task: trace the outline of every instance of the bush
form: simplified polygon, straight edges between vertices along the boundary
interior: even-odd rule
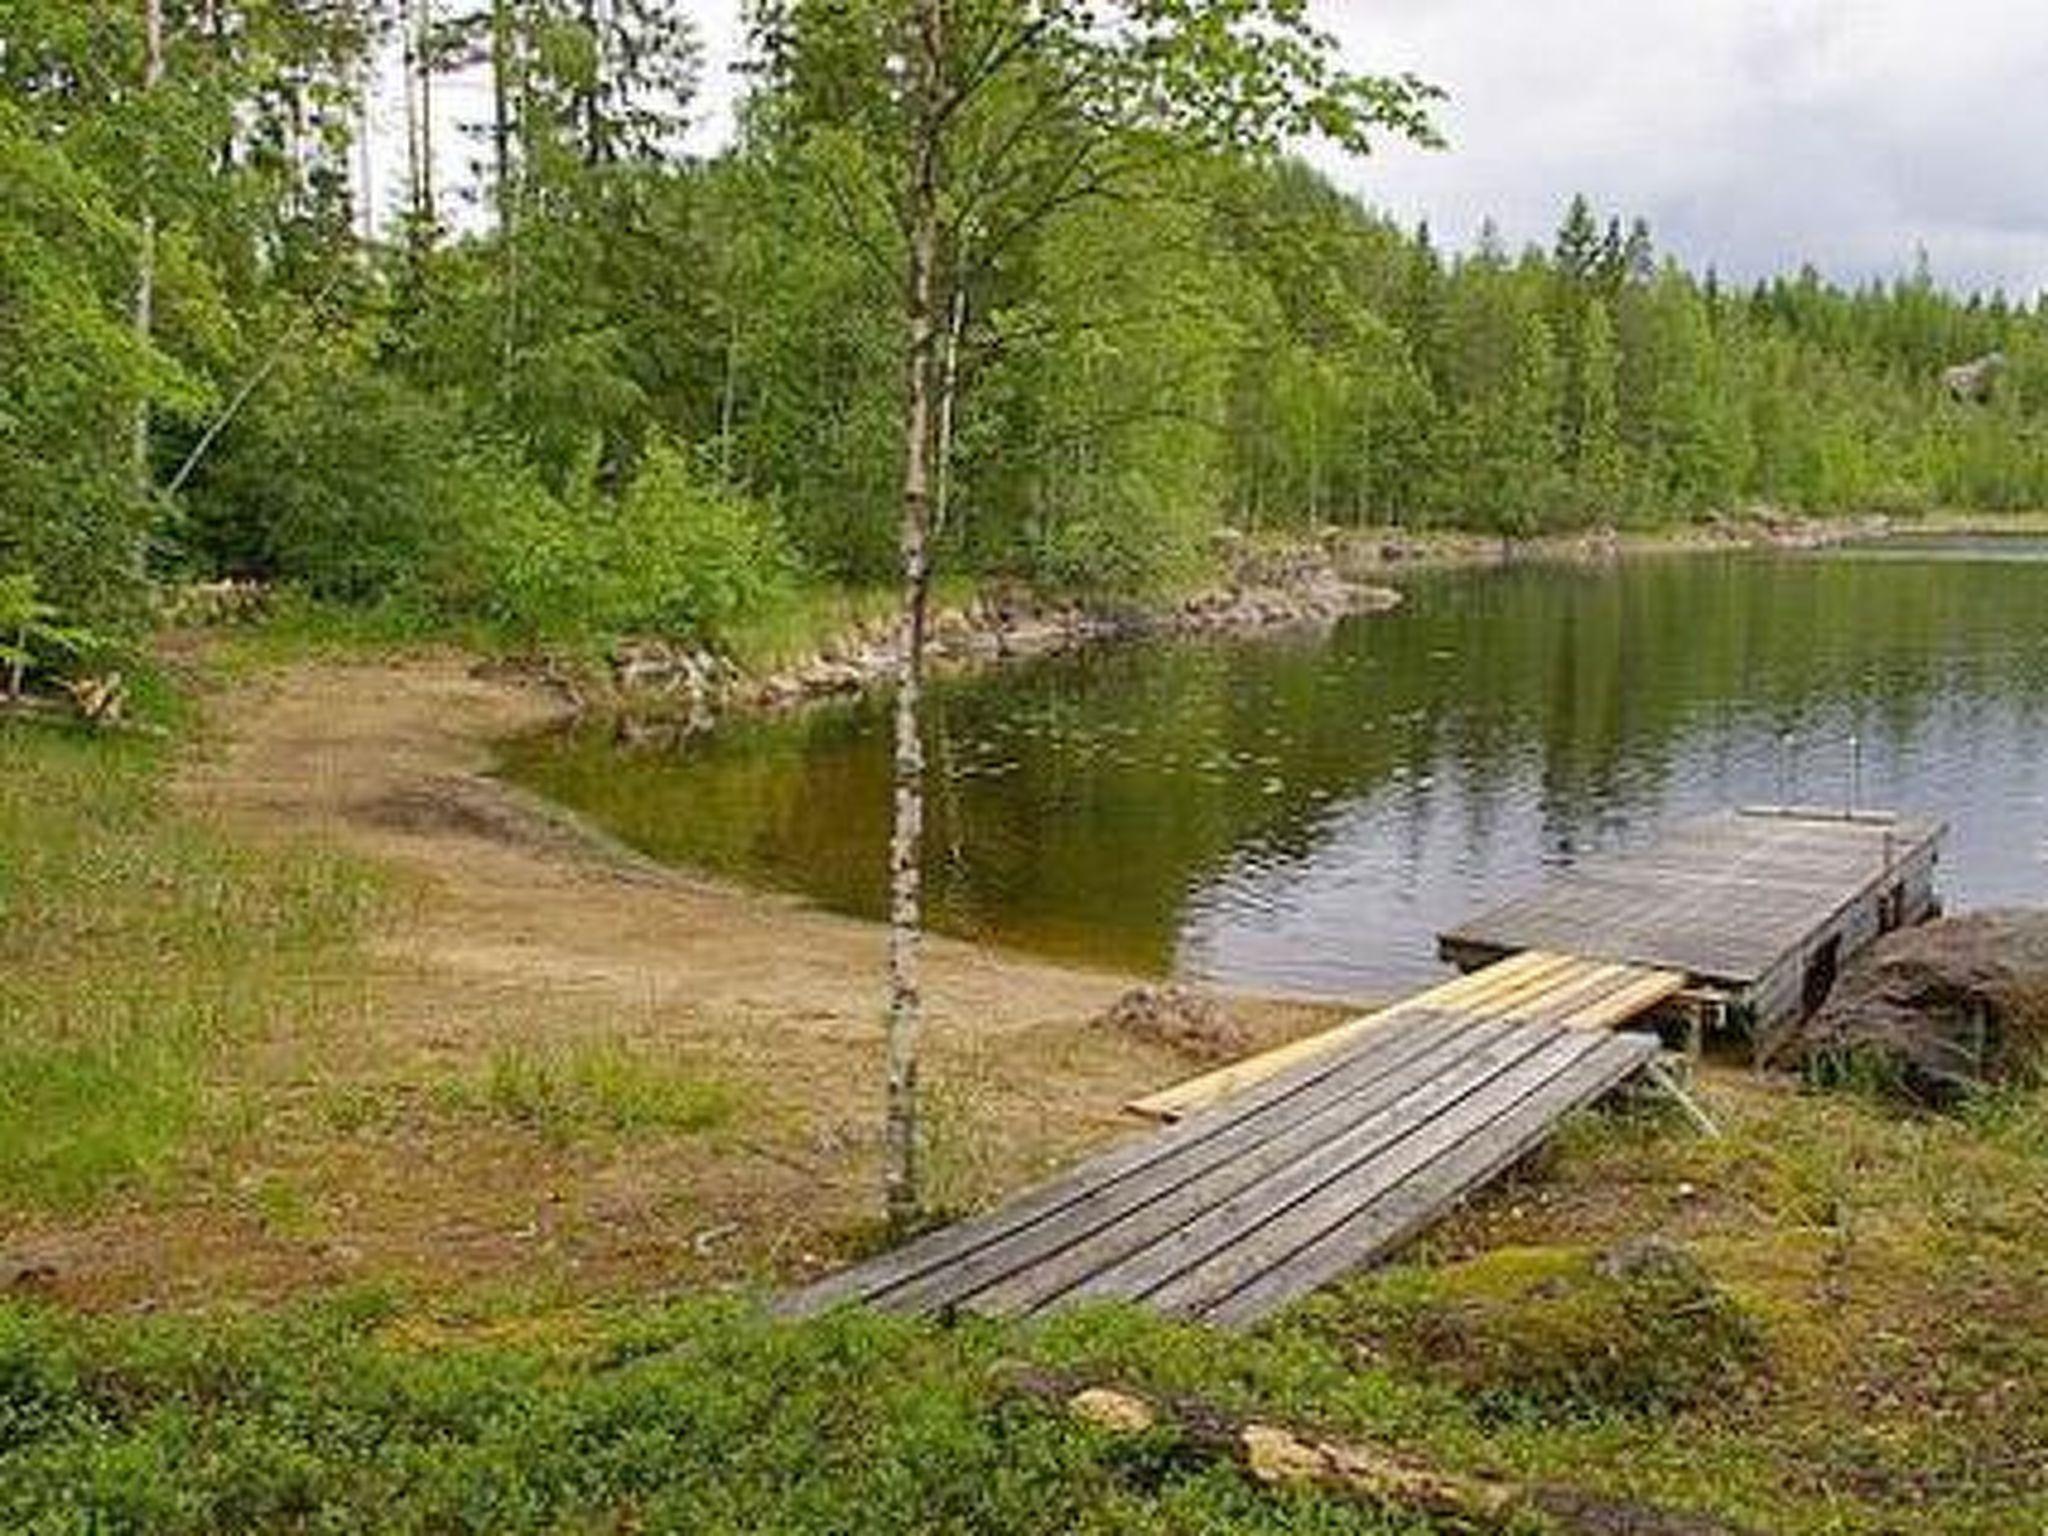
[[[455,533],[441,559],[423,572],[415,592],[427,606],[452,617],[477,616],[528,638],[564,638],[641,631],[687,633],[710,642],[724,641],[737,623],[778,609],[794,597],[794,562],[778,524],[762,506],[694,475],[681,451],[657,443],[622,496],[608,499],[596,489],[593,466],[573,478],[567,496],[551,495],[533,471],[502,456],[473,456],[447,475],[445,505]]]
[[[322,599],[358,604],[398,601],[442,619],[481,619],[529,639],[561,639],[637,630],[684,631],[715,642],[736,624],[786,603],[794,590],[794,562],[779,524],[766,508],[695,473],[682,451],[664,443],[653,444],[623,495],[610,498],[599,489],[597,466],[588,456],[557,495],[519,454],[476,438],[451,408],[409,384],[344,363],[282,383],[233,430],[193,493],[193,523],[199,547],[214,570],[284,580]]]
[[[445,507],[451,484],[468,470],[461,454],[462,422],[450,408],[401,381],[331,357],[266,391],[225,435],[192,491],[192,523],[198,550],[218,571],[292,581],[323,598],[354,602],[379,601],[414,583],[445,531]]]
[[[737,622],[786,605],[794,595],[795,560],[779,523],[763,505],[695,474],[685,456],[671,444],[652,444],[634,480],[620,500],[607,531],[604,607],[616,629],[687,630],[712,641],[725,638]]]
[[[17,697],[31,677],[49,671],[63,659],[75,658],[101,644],[90,632],[62,623],[57,609],[40,598],[37,577],[28,573],[0,574],[0,697]]]

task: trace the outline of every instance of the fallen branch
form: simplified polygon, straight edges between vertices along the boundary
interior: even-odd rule
[[[1234,1464],[1254,1480],[1267,1485],[1301,1485],[1487,1529],[1536,1525],[1569,1536],[1739,1536],[1739,1528],[1713,1518],[1664,1510],[1603,1495],[1439,1469],[1409,1455],[1382,1446],[1329,1439],[1311,1431],[1247,1419],[1195,1399],[1155,1400],[1028,1366],[1005,1367],[999,1381],[1004,1392],[1048,1404],[1113,1434],[1137,1434],[1164,1428],[1188,1446]]]

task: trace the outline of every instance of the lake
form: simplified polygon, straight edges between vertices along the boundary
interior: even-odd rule
[[[1066,959],[1263,991],[1371,999],[1440,976],[1432,937],[1484,904],[1589,851],[1632,844],[1684,814],[1754,801],[1911,808],[1951,821],[1941,883],[1951,907],[2048,902],[2048,541],[2017,539],[1898,540],[1808,553],[1671,554],[1596,566],[1541,564],[1407,574],[1404,607],[1320,633],[1117,645],[939,680],[929,701],[929,917],[936,929]],[[679,748],[620,747],[606,730],[581,729],[508,744],[503,770],[660,859],[793,891],[852,914],[882,916],[889,805],[889,702],[871,698],[730,723]]]

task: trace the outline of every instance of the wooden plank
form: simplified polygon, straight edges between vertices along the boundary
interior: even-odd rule
[[[1516,1017],[1533,1022],[1552,1022],[1625,986],[1642,973],[1638,968],[1624,963],[1587,961],[1575,972],[1539,996],[1531,998],[1516,1011]]]
[[[1125,1110],[1148,1118],[1171,1121],[1285,1069],[1347,1045],[1362,1036],[1417,1011],[1445,1010],[1466,1005],[1473,997],[1505,980],[1524,980],[1533,975],[1548,974],[1568,962],[1568,958],[1527,951],[1486,970],[1459,976],[1379,1011],[1230,1064],[1125,1103]]]
[[[1438,1094],[1390,1127],[1373,1126],[1332,1156],[1308,1159],[1212,1208],[1077,1290],[1073,1295],[1138,1299],[1169,1310],[1181,1310],[1210,1296],[1224,1294],[1293,1251],[1432,1157],[1472,1126],[1482,1124],[1597,1042],[1596,1038],[1523,1024],[1490,1052],[1479,1073],[1461,1079],[1454,1092]]]
[[[1425,1048],[1443,1033],[1438,1020],[1415,1015],[1357,1045],[1352,1051],[1304,1062],[1184,1120],[1167,1131],[1135,1138],[1085,1161],[1065,1175],[1040,1186],[994,1210],[913,1241],[872,1260],[827,1277],[784,1298],[778,1310],[791,1315],[810,1315],[841,1303],[868,1298],[951,1261],[1022,1226],[1045,1218],[1100,1184],[1137,1173],[1254,1117],[1267,1125],[1288,1099],[1336,1073],[1347,1074],[1341,1081],[1354,1081],[1375,1071],[1380,1053],[1389,1053],[1397,1065],[1405,1050]]]
[[[1471,1135],[1381,1200],[1356,1208],[1353,1215],[1228,1294],[1216,1297],[1199,1309],[1204,1320],[1225,1325],[1245,1325],[1393,1250],[1439,1218],[1449,1206],[1489,1182],[1541,1144],[1564,1116],[1597,1100],[1653,1060],[1658,1046],[1649,1036],[1595,1036],[1596,1046],[1475,1135]]]
[[[1052,1215],[889,1290],[882,1299],[894,1310],[927,1311],[971,1301],[978,1310],[1002,1309],[1002,1301],[983,1304],[981,1292],[1007,1297],[1034,1295],[1047,1285],[1056,1290],[1106,1261],[1087,1256],[1117,1242],[1122,1222],[1157,1208],[1181,1209],[1211,1202],[1216,1192],[1254,1180],[1264,1168],[1283,1163],[1366,1114],[1390,1107],[1396,1113],[1407,1098],[1507,1027],[1476,1023],[1433,1034],[1426,1047],[1393,1069],[1359,1082],[1338,1074],[1283,1103],[1290,1117],[1278,1125],[1243,1121],[1194,1148],[1187,1156],[1165,1160],[1134,1176],[1096,1186]]]
[[[1248,1152],[1141,1206],[974,1298],[973,1309],[997,1314],[1035,1310],[1066,1296],[1136,1297],[1152,1284],[1157,1253],[1238,1200],[1257,1211],[1308,1189],[1386,1146],[1443,1105],[1454,1103],[1543,1043],[1524,1027],[1498,1022],[1479,1025],[1455,1050],[1422,1063],[1424,1069],[1369,1097],[1359,1096],[1334,1105],[1315,1121],[1292,1126]]]
[[[1608,1031],[1630,1022],[1688,989],[1688,978],[1682,973],[1652,970],[1639,973],[1638,979],[1607,997],[1555,1020],[1565,1028]]]
[[[1457,1006],[1464,1011],[1478,1013],[1488,1011],[1544,985],[1553,977],[1563,973],[1578,963],[1574,956],[1534,950],[1535,964],[1517,967],[1511,959],[1476,973],[1483,984],[1457,999]]]

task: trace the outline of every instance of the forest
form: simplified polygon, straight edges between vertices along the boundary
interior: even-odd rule
[[[33,668],[83,626],[113,635],[148,619],[153,594],[186,579],[256,577],[342,604],[389,605],[427,624],[478,621],[525,640],[662,630],[706,639],[808,587],[883,583],[893,571],[901,449],[901,230],[888,214],[889,143],[873,109],[888,73],[847,6],[754,6],[755,68],[728,148],[685,152],[703,60],[687,15],[656,0],[8,0],[0,43],[0,617]],[[2037,300],[1943,291],[1927,272],[1847,289],[1809,269],[1744,288],[1661,257],[1645,224],[1572,200],[1549,249],[1511,250],[1490,231],[1463,252],[1393,223],[1286,150],[1072,112],[1046,140],[1116,174],[1082,198],[1000,144],[980,150],[941,263],[935,562],[941,572],[1121,596],[1200,579],[1219,529],[1304,532],[1330,526],[1472,527],[1511,536],[1594,525],[1646,525],[1767,506],[1804,514],[2037,506],[2048,500],[2048,317]],[[2006,359],[1985,399],[1950,399],[1940,370],[1994,352]],[[457,158],[444,146],[454,80],[489,83]],[[404,144],[371,142],[365,101],[403,84]],[[1424,138],[1429,88],[1408,81],[1380,119]],[[381,156],[398,194],[371,196],[364,167]]]

